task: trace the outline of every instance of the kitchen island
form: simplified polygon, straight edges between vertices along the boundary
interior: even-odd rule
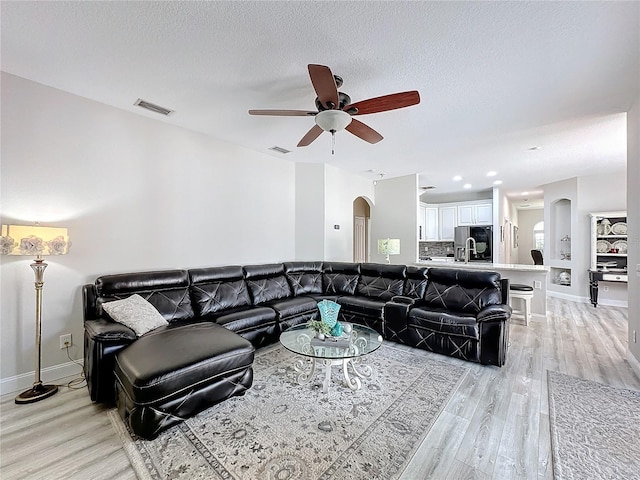
[[[469,262],[469,263],[450,261],[428,260],[420,260],[414,264],[415,266],[428,267],[455,268],[470,270],[496,271],[500,274],[502,278],[508,278],[511,283],[516,283],[528,285],[534,287],[534,295],[531,304],[532,317],[540,319],[546,318],[546,311],[547,307],[546,298],[547,281],[549,274],[549,267],[542,265],[503,264],[484,262]],[[515,308],[520,308],[517,304]]]

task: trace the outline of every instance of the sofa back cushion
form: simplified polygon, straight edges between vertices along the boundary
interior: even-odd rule
[[[406,274],[406,265],[391,265],[367,263],[362,263],[360,269],[361,274],[357,285],[356,294],[383,300],[389,300],[394,296],[402,295]]]
[[[292,296],[292,291],[284,273],[284,266],[281,264],[267,264],[263,265],[243,266],[246,283],[254,305],[263,303],[268,301],[286,298]]]
[[[284,271],[294,295],[315,294],[322,294],[322,262],[286,262],[284,265]]]
[[[198,316],[203,317],[223,310],[250,305],[251,300],[244,277],[242,266],[226,266],[220,267],[190,269],[189,273],[191,284],[190,291],[194,310]]]
[[[102,304],[109,301],[125,299],[134,294],[138,294],[154,306],[168,323],[193,319],[194,315],[189,294],[189,280],[187,271],[183,270],[159,271],[130,273],[100,276],[95,282],[97,298],[96,305],[98,316],[103,314]]]
[[[326,295],[354,295],[355,293],[360,273],[360,264],[356,263],[340,262],[331,262],[323,264],[323,290]]]
[[[501,278],[498,272],[466,271],[457,269],[431,268],[428,272],[428,283],[424,298],[425,302],[430,306],[437,308],[444,308],[452,311],[476,314],[488,305],[501,304]]]
[[[427,285],[427,273],[428,269],[425,267],[407,266],[406,277],[403,293],[404,296],[415,299],[423,299]]]

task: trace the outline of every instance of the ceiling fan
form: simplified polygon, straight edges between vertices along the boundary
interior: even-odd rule
[[[312,84],[317,95],[315,102],[317,111],[297,110],[249,110],[249,115],[290,116],[313,116],[316,124],[302,137],[297,146],[302,147],[310,145],[323,131],[331,132],[333,144],[335,144],[335,133],[343,129],[368,142],[374,144],[383,139],[382,135],[367,125],[352,117],[358,115],[377,113],[406,107],[418,104],[420,100],[418,90],[390,94],[353,103],[348,94],[338,91],[343,82],[342,78],[333,74],[329,67],[321,65],[309,64],[308,69]]]

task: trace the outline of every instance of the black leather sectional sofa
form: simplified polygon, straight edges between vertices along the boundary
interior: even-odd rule
[[[334,262],[287,262],[275,264],[217,267],[106,275],[83,287],[85,374],[91,398],[96,402],[117,403],[121,415],[135,433],[145,438],[154,438],[162,430],[232,395],[241,395],[251,386],[254,349],[277,341],[280,333],[287,328],[319,317],[317,302],[323,299],[334,300],[341,305],[340,320],[367,325],[381,333],[388,340],[488,365],[503,366],[508,344],[508,322],[511,312],[508,302],[508,282],[495,272],[472,272],[455,269]],[[133,330],[110,319],[101,306],[106,302],[138,294],[149,301],[169,323],[138,338]]]

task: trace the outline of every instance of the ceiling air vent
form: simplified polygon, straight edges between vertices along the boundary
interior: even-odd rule
[[[291,151],[278,146],[274,146],[268,149],[283,154],[285,154],[290,153]]]
[[[435,189],[436,187],[432,185],[430,185],[421,187],[419,188],[423,190],[428,190]]]
[[[139,98],[134,104],[135,105],[153,112],[161,114],[165,116],[168,116],[174,112],[174,111],[154,104],[146,101]]]

